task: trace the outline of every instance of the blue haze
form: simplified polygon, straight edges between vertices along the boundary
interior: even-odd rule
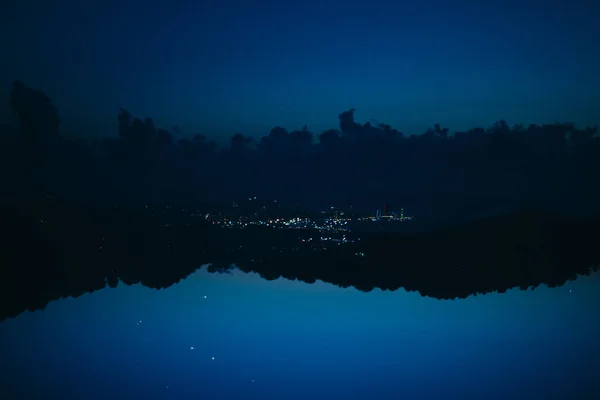
[[[595,1],[497,0],[484,1],[458,0],[391,1],[275,0],[223,0],[193,1],[123,0],[118,2],[65,0],[60,2],[24,0],[8,4],[0,18],[0,53],[4,62],[0,65],[0,101],[7,102],[12,79],[22,79],[27,85],[44,90],[54,101],[63,119],[63,132],[84,136],[116,136],[117,109],[124,105],[135,115],[153,117],[159,126],[170,128],[178,123],[186,135],[201,133],[224,143],[236,132],[255,136],[266,135],[274,125],[295,129],[307,124],[315,133],[337,125],[337,113],[355,107],[358,122],[372,119],[389,124],[406,133],[421,133],[437,121],[455,131],[489,125],[500,119],[523,124],[570,121],[580,125],[597,124],[600,107],[600,55],[598,48],[600,7]]]
[[[600,312],[599,275],[583,277],[560,288],[517,291],[473,297],[460,301],[441,301],[402,291],[361,293],[353,289],[341,289],[318,281],[313,285],[287,280],[266,281],[251,273],[210,274],[203,269],[173,287],[158,291],[138,286],[123,286],[54,302],[42,311],[24,314],[0,324],[0,361],[3,392],[26,388],[27,392],[13,398],[101,399],[114,398],[171,399],[301,399],[373,399],[422,398],[429,399],[584,398],[600,388]]]

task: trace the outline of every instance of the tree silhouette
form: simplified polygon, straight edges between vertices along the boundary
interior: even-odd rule
[[[125,108],[120,108],[120,110],[117,117],[118,123],[119,136],[122,138],[126,138],[128,136],[133,120],[132,116]]]
[[[148,192],[174,197],[193,191],[198,198],[224,192],[223,182],[227,182],[227,197],[262,191],[264,196],[280,197],[282,192],[293,198],[316,196],[325,199],[349,199],[372,207],[373,202],[395,198],[409,199],[414,207],[421,206],[445,211],[475,209],[477,205],[459,198],[480,199],[482,209],[489,203],[505,204],[509,207],[540,201],[592,209],[594,201],[600,202],[600,194],[593,190],[594,172],[600,170],[600,143],[597,126],[579,128],[570,123],[518,125],[511,126],[502,119],[487,127],[477,127],[450,135],[450,130],[437,122],[423,134],[403,133],[386,124],[371,120],[363,124],[356,122],[354,108],[338,114],[339,128],[314,134],[305,127],[290,131],[282,127],[274,127],[265,137],[252,138],[236,132],[224,150],[203,135],[174,138],[168,130],[156,127],[152,119],[135,117],[123,107],[117,113],[118,137],[89,145],[89,152],[72,140],[60,139],[58,113],[47,96],[16,81],[10,96],[11,111],[20,126],[14,143],[6,141],[2,148],[6,159],[15,160],[14,165],[46,165],[44,181],[63,179],[57,172],[73,174],[77,171],[89,171],[91,183],[98,176],[106,176],[106,182],[121,182],[121,187],[128,190],[132,198],[141,198]],[[92,162],[84,162],[80,154],[90,154],[97,159]],[[94,184],[86,189],[91,198]],[[206,186],[202,187],[196,184],[201,178]],[[104,194],[112,189],[108,188],[97,190]]]

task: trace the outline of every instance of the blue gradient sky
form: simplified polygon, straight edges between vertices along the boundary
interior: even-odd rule
[[[460,301],[440,301],[401,291],[361,293],[353,289],[341,289],[319,282],[312,285],[284,280],[268,282],[253,274],[213,275],[201,270],[176,286],[159,291],[138,286],[107,289],[75,299],[65,299],[50,304],[44,311],[24,314],[0,324],[0,394],[20,385],[39,398],[67,398],[222,399],[227,398],[284,399],[308,398],[317,399],[475,398],[480,399],[535,398],[579,398],[596,385],[600,368],[600,290],[600,275],[582,278],[557,289],[544,288],[473,297]]]
[[[12,79],[19,78],[27,84],[45,90],[55,101],[64,120],[64,129],[92,135],[114,135],[118,106],[127,106],[134,115],[151,116],[165,128],[179,123],[187,134],[202,132],[212,137],[229,138],[235,131],[255,135],[266,134],[274,124],[294,129],[306,124],[315,132],[337,125],[337,113],[355,106],[358,120],[364,122],[372,117],[410,133],[419,133],[437,121],[455,131],[504,119],[512,123],[571,121],[580,124],[598,123],[600,104],[600,54],[598,50],[600,5],[592,0],[558,1],[535,0],[505,1],[344,1],[317,0],[259,1],[226,0],[190,1],[122,0],[118,2],[22,0],[7,6],[0,17],[1,91],[4,106]]]

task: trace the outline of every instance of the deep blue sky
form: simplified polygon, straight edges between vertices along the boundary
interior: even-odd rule
[[[513,123],[572,121],[579,124],[597,123],[600,106],[600,54],[598,50],[600,8],[594,0],[548,1],[442,1],[335,1],[321,0],[253,1],[231,0],[189,1],[123,0],[116,2],[22,0],[4,8],[0,19],[1,95],[5,109],[11,81],[16,78],[45,91],[53,98],[64,120],[63,130],[96,135],[116,135],[116,115],[119,106],[126,106],[135,115],[154,117],[159,125],[170,127],[179,123],[187,134],[203,133],[224,138],[237,131],[254,135],[266,134],[274,124],[294,129],[306,124],[315,132],[336,125],[338,112],[354,107],[361,123],[371,118],[391,124],[407,133],[420,133],[436,121],[456,131],[478,125],[487,126],[501,118]]]
[[[556,289],[517,290],[454,301],[440,301],[404,291],[362,293],[352,288],[342,289],[323,283],[308,284],[285,280],[267,281],[254,274],[211,275],[202,270],[176,285],[159,291],[137,286],[104,290],[51,303],[45,310],[21,315],[0,324],[0,398],[118,399],[123,398],[166,399],[454,399],[591,399],[590,390],[599,389],[600,351],[598,339],[600,332],[598,276],[585,277]],[[18,388],[29,393],[5,395],[10,388]]]

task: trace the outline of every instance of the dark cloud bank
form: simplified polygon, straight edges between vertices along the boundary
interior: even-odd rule
[[[401,288],[437,298],[449,299],[519,287],[523,289],[544,284],[555,286],[595,270],[600,263],[600,196],[597,177],[600,167],[600,140],[594,127],[580,128],[568,123],[511,127],[503,120],[488,127],[453,133],[437,124],[422,135],[406,135],[385,124],[354,122],[353,109],[339,114],[339,128],[316,135],[304,128],[290,132],[278,126],[258,141],[237,133],[225,149],[199,134],[176,140],[187,133],[156,128],[151,119],[136,119],[123,109],[118,114],[114,136],[99,142],[61,138],[59,114],[47,96],[16,81],[10,99],[14,125],[2,127],[1,142],[2,181],[0,274],[1,319],[43,307],[52,299],[83,294],[122,282],[163,289],[183,279],[205,263],[211,271],[226,271],[232,263],[245,271],[255,271],[267,280],[282,277],[314,283],[317,279],[343,287],[353,286],[364,291]],[[317,249],[298,245],[300,235],[313,235],[312,231],[276,230],[270,228],[222,229],[199,217],[191,221],[180,217],[191,210],[200,213],[213,209],[215,205],[250,196],[275,200],[307,213],[332,204],[368,210],[388,201],[421,217],[402,232],[363,233],[357,242]]]

